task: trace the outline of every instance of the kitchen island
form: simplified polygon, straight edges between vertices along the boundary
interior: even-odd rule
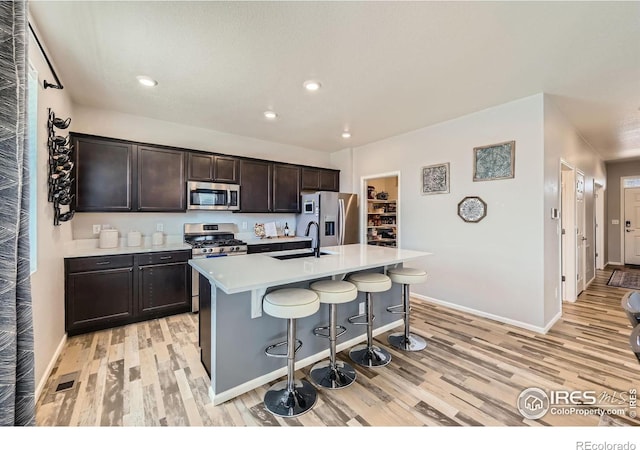
[[[200,309],[199,316],[201,359],[211,379],[210,396],[216,405],[270,382],[286,374],[285,359],[266,357],[263,350],[269,345],[286,339],[286,321],[262,313],[262,299],[267,292],[286,287],[308,288],[313,281],[332,279],[341,280],[356,272],[368,272],[385,273],[387,269],[400,266],[407,261],[413,261],[418,267],[425,264],[420,259],[431,254],[426,252],[358,244],[323,248],[321,258],[311,256],[308,249],[291,252],[262,253],[219,258],[193,259],[188,262],[199,274]],[[297,338],[304,342],[296,357],[296,370],[328,357],[328,340],[313,335],[313,328],[328,324],[328,305],[322,304],[317,314],[297,320]],[[387,306],[401,303],[401,287],[394,284],[389,291],[374,294],[374,336],[404,324],[400,316],[386,312]],[[337,348],[338,352],[366,340],[366,328],[348,323],[347,318],[363,311],[364,293],[359,293],[357,299],[338,308],[338,323],[348,330],[340,339]],[[284,253],[288,255],[299,253],[303,258],[276,259]]]

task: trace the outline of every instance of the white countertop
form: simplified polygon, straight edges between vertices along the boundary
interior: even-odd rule
[[[142,245],[135,247],[130,247],[126,245],[126,239],[120,238],[118,247],[112,248],[98,248],[98,239],[82,239],[72,241],[65,246],[65,258],[96,256],[118,255],[140,253],[185,250],[191,250],[191,246],[182,242],[182,236],[176,237],[166,235],[164,245],[152,245],[151,240],[145,237],[142,241]]]
[[[309,249],[290,251],[261,253],[218,258],[192,259],[188,263],[208,279],[217,287],[228,294],[265,289],[269,287],[341,274],[372,268],[388,266],[423,257],[432,254],[426,252],[360,244],[351,244],[342,246],[322,247],[322,251],[332,253],[318,258],[311,256],[303,258],[284,260],[274,259],[270,255],[310,252]]]

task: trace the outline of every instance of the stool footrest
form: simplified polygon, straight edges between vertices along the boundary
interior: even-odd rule
[[[289,344],[286,340],[278,343],[268,346],[264,351],[267,356],[271,357],[284,358],[288,357],[287,353],[281,354],[283,353],[276,353],[272,351],[278,348]],[[302,346],[302,342],[296,338],[296,347],[294,352],[297,352]]]
[[[316,336],[326,338],[330,338],[330,334],[329,333],[330,328],[329,326],[325,326],[323,327],[318,327],[313,329],[313,334]],[[345,327],[340,325],[336,325],[337,335],[336,333],[336,338],[340,337],[341,336],[347,332],[345,331],[347,331]],[[326,330],[326,334],[324,333]]]
[[[396,305],[390,306],[386,308],[387,311],[393,314],[406,314],[405,310],[404,312],[404,304],[400,304]],[[403,308],[401,311],[397,311],[398,308]]]
[[[352,316],[348,318],[348,322],[355,325],[368,325],[368,322],[357,322],[356,319],[366,317],[366,314],[360,314],[358,315]],[[375,321],[375,316],[374,314],[371,318],[371,322]]]

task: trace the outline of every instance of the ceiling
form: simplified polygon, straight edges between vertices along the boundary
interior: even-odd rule
[[[31,18],[66,91],[76,103],[327,152],[355,147],[542,92],[549,93],[580,133],[605,160],[640,156],[640,10],[638,2],[430,2],[274,1],[242,2],[132,1],[30,1]],[[149,75],[160,83],[153,89],[138,85],[136,75]],[[305,92],[303,81],[316,78],[323,86],[318,92]],[[269,121],[262,114],[267,108],[278,112],[278,119]],[[347,141],[340,136],[346,128],[353,134]],[[47,73],[41,77],[53,81]]]

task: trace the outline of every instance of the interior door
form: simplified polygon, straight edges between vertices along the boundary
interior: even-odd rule
[[[640,188],[625,188],[625,192],[624,199],[625,203],[624,225],[624,245],[625,251],[624,264],[640,265]]]
[[[586,238],[585,231],[585,211],[584,188],[584,176],[581,172],[576,172],[576,254],[577,260],[576,264],[577,282],[577,293],[578,295],[584,290],[585,284],[586,250],[585,245]]]

